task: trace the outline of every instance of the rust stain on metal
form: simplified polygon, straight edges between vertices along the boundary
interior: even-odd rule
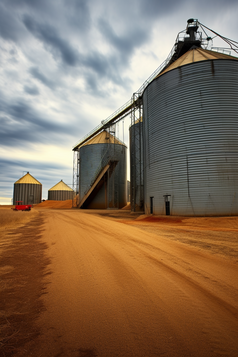
[[[212,59],[211,64],[211,68],[212,74],[214,77],[215,73],[214,62]]]

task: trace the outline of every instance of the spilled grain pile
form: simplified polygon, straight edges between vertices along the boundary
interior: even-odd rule
[[[178,228],[189,230],[201,230],[218,231],[216,230],[223,231],[238,231],[238,216],[210,217],[186,217],[182,216],[148,215],[143,214],[138,217],[130,222],[125,222],[128,224],[145,226],[147,225],[151,227],[158,227],[163,225],[163,227],[168,226],[175,226]]]
[[[127,205],[122,208],[122,210],[131,210],[131,205],[129,201],[127,204]]]
[[[51,200],[47,200],[40,203],[41,204],[34,205],[34,208],[52,209],[63,209],[72,208],[72,201],[71,199],[69,200],[61,201]]]

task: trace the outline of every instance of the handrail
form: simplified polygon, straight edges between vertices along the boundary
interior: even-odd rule
[[[90,138],[107,126],[107,125],[111,120],[120,116],[120,114],[122,115],[126,112],[130,110],[132,105],[132,99],[131,99],[128,101],[113,113],[99,124],[97,127],[92,130],[85,136],[76,144],[74,145],[73,149],[76,149]]]

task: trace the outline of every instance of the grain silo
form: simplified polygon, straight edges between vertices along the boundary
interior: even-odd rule
[[[142,121],[142,117],[136,121],[134,125],[131,125],[129,130],[130,146],[130,180],[131,190],[130,199],[132,211],[140,211],[144,209],[144,204],[143,181],[143,150]]]
[[[17,204],[18,200],[22,202],[22,204],[37,204],[41,202],[42,194],[42,184],[37,180],[28,172],[24,176],[14,183],[13,204]]]
[[[74,193],[73,189],[71,188],[61,180],[61,181],[48,190],[48,200],[53,200],[62,201],[66,200],[73,199]]]
[[[144,159],[146,163],[144,174],[144,189],[145,213],[181,215],[238,215],[238,66],[238,58],[197,47],[193,47],[175,61],[157,76],[147,87],[143,93],[143,127]]]
[[[123,208],[126,204],[126,152],[127,148],[122,142],[117,139],[106,130],[103,131],[94,137],[79,148],[79,200],[78,207],[85,208],[96,208],[100,209],[113,208]]]

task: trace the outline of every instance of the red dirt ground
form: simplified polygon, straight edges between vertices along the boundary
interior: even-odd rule
[[[22,223],[11,224],[0,228],[0,276],[1,280],[0,303],[0,356],[29,357],[89,357],[134,356],[142,357],[165,356],[178,357],[223,356],[236,357],[238,353],[238,278],[238,217],[195,218],[181,217],[147,217],[124,210],[114,211],[82,210],[62,208],[70,202],[54,202],[46,201],[27,212],[14,212],[22,215]]]

